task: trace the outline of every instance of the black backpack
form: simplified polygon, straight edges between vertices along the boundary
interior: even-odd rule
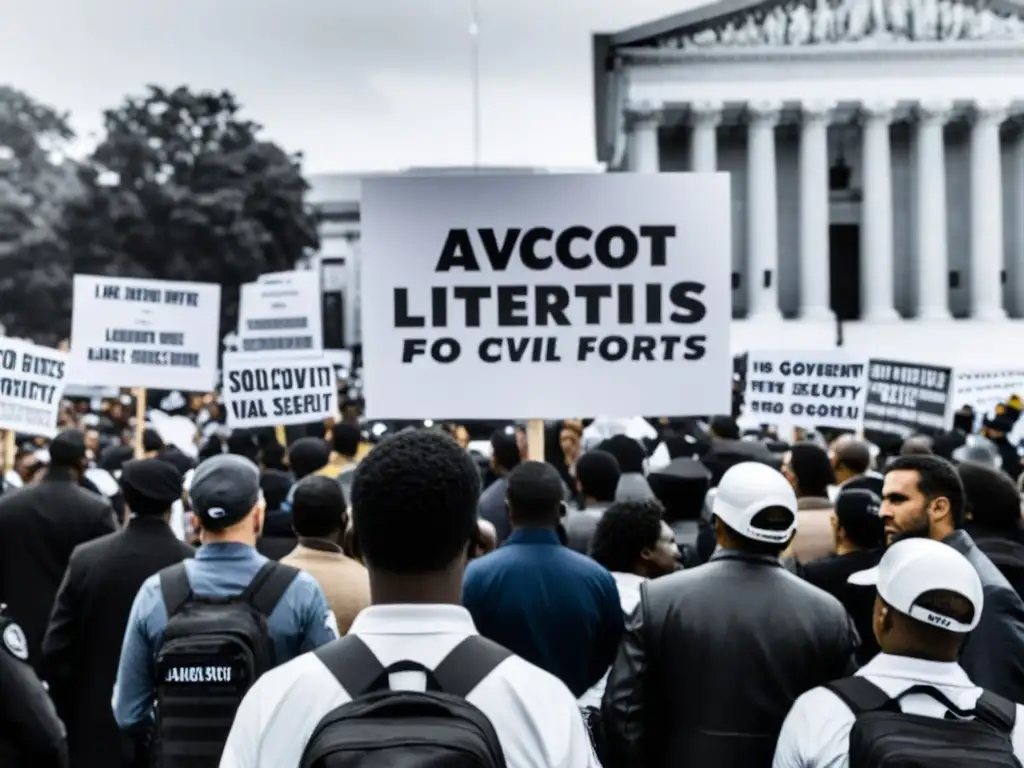
[[[168,617],[162,643],[156,655],[156,722],[153,765],[157,768],[217,768],[237,709],[246,692],[261,675],[276,665],[274,646],[268,628],[268,618],[298,573],[296,569],[271,561],[262,567],[244,592],[232,598],[199,597],[192,593],[183,562],[160,571],[160,583]]]
[[[324,715],[308,741],[299,768],[505,768],[506,764],[499,738],[486,715],[467,701],[465,697],[512,652],[480,636],[468,636],[432,671],[417,662],[403,661],[384,668],[363,641],[353,634],[323,646],[314,652],[353,699]],[[388,686],[389,674],[408,671],[424,672],[427,680],[427,691],[392,691]]]
[[[1012,737],[1016,716],[1016,704],[986,690],[978,700],[973,711],[965,712],[956,707],[942,692],[932,686],[914,685],[893,698],[863,677],[850,677],[829,684],[827,688],[837,695],[856,716],[849,738],[849,768],[1022,768],[1013,750]],[[901,712],[899,699],[910,694],[928,694],[948,708],[947,718],[943,719]]]

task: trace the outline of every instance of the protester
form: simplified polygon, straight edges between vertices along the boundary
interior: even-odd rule
[[[793,487],[798,505],[796,534],[790,547],[785,554],[794,556],[800,563],[806,563],[834,553],[830,511],[833,505],[829,498],[829,488],[834,485],[836,480],[828,454],[824,449],[812,442],[802,442],[792,446],[783,459],[782,471]]]
[[[41,646],[51,611],[72,552],[77,545],[116,531],[113,509],[103,496],[84,490],[79,484],[85,470],[85,445],[83,432],[76,430],[64,430],[52,440],[49,447],[49,465],[40,483],[0,497],[0,604],[7,605],[9,617],[19,625],[27,638],[29,655],[38,673],[41,656]]]
[[[687,567],[695,567],[708,559],[714,548],[713,533],[702,517],[705,500],[708,494],[711,472],[700,462],[690,458],[672,458],[666,466],[649,474],[648,479],[651,489],[664,508],[664,519],[672,531],[680,551],[683,564]],[[701,552],[701,530],[706,527],[708,532],[704,534],[706,552]]]
[[[323,439],[315,437],[303,437],[292,443],[288,452],[290,465],[296,481],[313,474],[327,466],[330,460],[330,450],[327,444]]]
[[[592,539],[603,513],[614,500],[621,474],[618,462],[612,454],[602,450],[596,449],[583,454],[578,460],[576,466],[576,477],[579,494],[582,499],[582,509],[568,512],[566,516],[565,527],[569,547],[582,554],[589,554]]]
[[[0,609],[0,690],[4,702],[0,709],[0,765],[11,768],[69,768],[65,730],[42,683],[31,666],[27,641],[22,629]]]
[[[987,607],[977,569],[953,548],[925,539],[907,539],[893,543],[876,568],[851,575],[853,583],[877,586],[872,627],[883,652],[853,676],[806,692],[795,702],[784,723],[774,757],[773,768],[823,768],[827,766],[944,765],[1011,766],[1024,756],[1024,712],[1020,706],[977,686],[957,661],[965,636],[977,627]],[[925,718],[936,719],[934,727]]]
[[[337,480],[341,485],[342,491],[346,499],[350,496],[352,483],[355,469],[358,463],[358,457],[361,441],[361,433],[358,427],[340,421],[331,428],[331,445],[332,449],[327,466],[321,469],[319,473]]]
[[[1021,496],[1012,480],[1003,472],[971,462],[959,464],[957,471],[965,490],[965,516],[964,529],[971,537],[979,548],[993,563],[1006,578],[1020,596],[1024,596],[1024,530],[1021,517]]]
[[[42,671],[59,714],[67,729],[70,761],[73,768],[106,768],[121,749],[121,738],[110,707],[110,693],[113,688],[124,634],[133,601],[142,583],[159,569],[193,556],[193,550],[175,537],[168,524],[172,504],[182,496],[182,474],[169,463],[153,458],[125,463],[120,481],[130,519],[124,530],[78,546],[73,552],[59,590],[42,647]]]
[[[645,463],[647,456],[644,446],[638,441],[623,434],[612,436],[599,444],[598,449],[611,454],[617,461],[621,474],[616,490],[615,501],[647,500],[655,498],[646,479],[646,470]]]
[[[472,562],[466,570],[462,600],[480,634],[498,643],[562,680],[577,698],[602,678],[613,658],[622,635],[623,619],[615,582],[608,571],[586,557],[562,546],[556,531],[563,510],[562,487],[557,471],[547,463],[528,461],[519,465],[508,477],[507,504],[514,531],[504,545],[491,554]]]
[[[290,473],[272,469],[265,469],[261,472],[260,485],[266,506],[265,518],[257,543],[257,551],[272,560],[278,561],[294,549],[297,541],[292,522],[292,514],[289,501],[294,483]]]
[[[778,471],[757,462],[744,462],[726,471],[714,500],[715,529],[720,546],[708,564],[645,583],[609,676],[602,706],[602,719],[609,757],[606,768],[670,765],[692,765],[739,768],[769,764],[785,714],[799,694],[846,674],[859,641],[854,626],[839,601],[783,569],[778,557],[796,532],[797,501],[792,487]]]
[[[491,447],[490,468],[496,479],[482,492],[480,499],[480,517],[488,522],[494,527],[499,545],[508,538],[512,531],[505,501],[508,474],[520,464],[520,451],[514,436],[499,431],[492,434],[490,440]]]
[[[936,456],[903,456],[894,460],[886,470],[881,514],[885,528],[886,540],[889,545],[907,538],[929,538],[947,544],[965,556],[977,571],[984,589],[986,609],[978,625],[964,644],[960,662],[973,683],[1018,702],[1024,702],[1024,605],[1011,585],[963,529],[965,510],[964,490],[956,469],[948,462]]]
[[[314,475],[305,478],[296,485],[292,501],[292,523],[298,539],[297,546],[281,562],[309,573],[318,581],[334,614],[339,634],[345,634],[360,611],[370,604],[370,591],[366,567],[345,555],[342,545],[348,519],[345,497],[338,481],[329,477]]]
[[[1010,443],[1008,436],[1014,427],[1014,419],[1004,412],[984,420],[981,434],[993,443],[1001,459],[1001,467],[1010,477],[1015,482],[1022,472],[1022,463],[1016,448]]]
[[[851,574],[876,566],[883,555],[884,531],[880,513],[881,499],[869,490],[855,489],[843,490],[836,499],[831,519],[836,554],[817,559],[803,566],[799,572],[806,580],[837,598],[843,605],[853,620],[861,640],[857,655],[858,664],[864,664],[876,655],[879,649],[872,630],[872,616],[875,596],[873,588],[847,583]]]
[[[878,495],[881,493],[882,477],[871,469],[872,457],[868,444],[852,435],[844,435],[834,441],[831,447],[830,454],[835,481],[835,485],[831,487],[829,497],[834,500],[835,496],[849,484],[855,483],[854,487],[865,487],[857,481],[871,479],[877,482],[877,488],[868,488]]]
[[[373,604],[358,616],[347,637],[277,668],[261,678],[245,697],[232,728],[221,764],[225,768],[266,768],[297,765],[318,722],[330,713],[353,713],[352,724],[373,729],[372,721],[357,717],[349,704],[379,680],[381,687],[423,702],[429,671],[443,683],[462,683],[460,695],[470,707],[460,707],[457,722],[487,745],[488,720],[509,768],[587,768],[597,765],[573,695],[555,677],[496,646],[479,640],[472,620],[460,602],[467,553],[478,526],[479,476],[472,458],[445,434],[426,430],[400,434],[382,441],[363,461],[353,483],[352,506],[355,528],[369,570]],[[390,731],[377,728],[362,757],[390,765],[422,765],[423,749],[391,737],[402,730],[402,722],[424,724],[408,711],[394,714]],[[449,746],[450,726],[430,726],[434,753]],[[399,675],[383,673],[398,668],[409,671]],[[452,679],[460,668],[467,680]],[[453,670],[452,659],[467,659]],[[486,717],[468,722],[478,711]]]
[[[257,464],[240,455],[227,454],[204,461],[196,471],[188,493],[201,531],[202,546],[193,559],[166,569],[146,580],[136,596],[125,632],[114,689],[113,708],[117,724],[135,743],[136,750],[144,750],[149,741],[155,706],[158,714],[153,741],[159,746],[163,768],[180,765],[201,768],[217,763],[230,720],[244,691],[230,673],[212,684],[189,670],[209,666],[237,668],[248,684],[272,667],[337,637],[334,618],[314,577],[266,559],[254,549],[264,514]],[[185,725],[194,720],[197,697],[203,700],[205,717],[213,719],[210,726],[200,730]],[[207,635],[221,633],[214,656]],[[237,639],[226,641],[223,636],[231,633]],[[221,598],[213,603],[202,598]]]

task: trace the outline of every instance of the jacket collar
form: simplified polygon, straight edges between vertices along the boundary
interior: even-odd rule
[[[556,531],[548,528],[533,527],[517,529],[510,535],[502,545],[503,546],[514,544],[539,544],[560,545],[561,542]]]
[[[338,554],[344,554],[342,547],[335,543],[325,539],[309,537],[298,537],[298,545],[308,550]]]
[[[46,483],[52,482],[72,484],[77,484],[76,478],[72,471],[61,467],[51,467],[46,468],[45,473],[40,481]]]
[[[778,556],[750,553],[739,550],[729,549],[725,549],[718,547],[709,560],[736,560],[778,567],[782,567],[781,562]]]
[[[967,556],[975,547],[974,541],[966,530],[961,529],[955,531],[941,541],[954,549],[963,555]]]

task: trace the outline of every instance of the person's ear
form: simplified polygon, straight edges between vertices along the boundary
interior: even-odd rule
[[[941,522],[952,514],[949,499],[943,496],[939,496],[930,501],[927,511],[931,523]]]

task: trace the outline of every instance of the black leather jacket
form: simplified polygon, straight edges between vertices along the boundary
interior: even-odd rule
[[[852,654],[860,643],[855,627],[839,601],[784,569],[777,558],[720,549],[705,565],[643,584],[640,603],[627,624],[626,633],[608,679],[602,712],[610,755],[605,768],[669,768],[770,768],[781,725],[794,700],[806,690],[852,673]]]

